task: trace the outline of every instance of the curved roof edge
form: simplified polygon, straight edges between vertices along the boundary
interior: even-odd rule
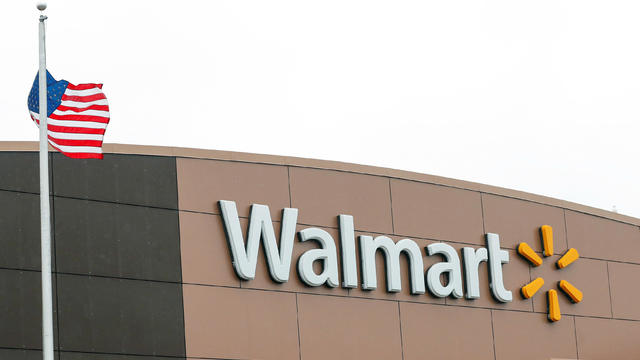
[[[640,219],[625,215],[572,202],[501,187],[408,171],[334,161],[303,158],[287,156],[270,155],[190,148],[120,144],[110,144],[104,143],[103,148],[104,153],[164,156],[233,161],[264,164],[283,165],[342,171],[388,177],[416,181],[514,198],[567,209],[634,225],[640,227]],[[14,141],[0,141],[0,151],[38,151],[38,142]],[[49,151],[55,151],[50,146]]]

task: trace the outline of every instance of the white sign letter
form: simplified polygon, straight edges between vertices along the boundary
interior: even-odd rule
[[[411,294],[425,294],[425,288],[423,273],[424,269],[422,255],[420,249],[416,243],[409,239],[404,239],[395,243],[389,237],[383,236],[379,236],[374,239],[370,236],[360,236],[360,244],[362,267],[363,289],[372,290],[377,288],[375,256],[377,250],[381,249],[385,255],[387,286],[388,292],[397,292],[401,291],[401,284],[400,265],[399,260],[401,252],[405,252],[409,258],[411,285]]]
[[[486,248],[480,248],[476,250],[470,247],[463,247],[463,257],[466,281],[466,299],[476,299],[480,297],[478,269],[481,262],[487,261],[488,257]]]
[[[298,210],[291,208],[285,208],[283,212],[280,242],[280,250],[278,248],[268,206],[253,204],[251,209],[246,248],[245,245],[235,202],[231,201],[220,200],[219,205],[224,223],[227,239],[232,253],[234,270],[239,277],[246,280],[254,279],[255,275],[260,238],[263,240],[270,274],[274,281],[281,282],[287,282],[289,278],[291,260]]]
[[[428,255],[441,254],[446,258],[446,262],[440,262],[433,265],[427,270],[427,283],[430,291],[437,297],[445,297],[452,295],[456,298],[461,298],[463,295],[462,280],[461,276],[460,261],[455,249],[449,245],[442,243],[435,243],[427,246]],[[448,282],[447,286],[443,286],[440,279],[441,273],[448,273]]]
[[[502,264],[505,264],[509,262],[509,255],[508,251],[500,249],[499,234],[489,233],[486,235],[489,263],[490,286],[492,293],[496,299],[502,302],[512,302],[512,292],[505,289],[503,281]]]
[[[321,244],[322,249],[315,249],[309,250],[300,256],[298,263],[298,272],[301,278],[307,285],[314,286],[318,286],[326,284],[331,287],[339,286],[337,257],[336,248],[334,240],[329,233],[321,229],[315,228],[308,228],[299,232],[300,241],[315,240]],[[323,271],[319,275],[314,272],[313,263],[321,259],[323,263]]]
[[[356,288],[358,283],[355,242],[354,225],[353,216],[349,215],[340,215],[339,216],[339,225],[340,231],[343,279],[343,288]]]

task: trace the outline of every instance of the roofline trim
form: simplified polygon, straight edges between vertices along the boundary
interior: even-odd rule
[[[231,161],[312,168],[348,172],[421,182],[501,196],[557,207],[600,217],[637,226],[640,226],[640,219],[625,215],[572,202],[512,189],[443,177],[401,170],[335,161],[312,159],[296,157],[213,150],[190,148],[104,143],[103,148],[104,153],[113,154],[123,154],[165,156],[184,158]],[[0,152],[27,152],[38,151],[38,142],[32,141],[0,141]],[[56,151],[49,146],[49,151]]]

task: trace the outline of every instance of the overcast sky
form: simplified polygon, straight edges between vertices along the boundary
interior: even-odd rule
[[[54,77],[75,83],[102,82],[109,101],[112,119],[105,137],[105,142],[191,147],[328,159],[402,169],[495,185],[563,199],[640,217],[640,120],[640,1],[492,1],[354,1],[140,1],[53,0],[48,2],[47,65]],[[0,140],[38,140],[38,132],[28,115],[26,99],[38,66],[36,1],[4,1],[0,14]]]

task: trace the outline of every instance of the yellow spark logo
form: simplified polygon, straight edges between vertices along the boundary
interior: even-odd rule
[[[558,295],[556,289],[552,289],[547,292],[548,308],[548,319],[553,322],[560,320],[561,316],[558,300]],[[540,230],[544,252],[543,253],[544,257],[548,257],[553,255],[553,231],[551,226],[543,225]],[[527,260],[535,267],[539,266],[543,263],[543,259],[526,243],[520,243],[517,248],[518,253]],[[583,293],[567,281],[561,280],[558,284],[559,289],[565,293],[573,303],[577,303],[583,300]],[[557,269],[563,269],[579,258],[578,250],[570,247],[556,263]],[[540,277],[521,287],[521,292],[524,298],[531,298],[544,284],[544,279]]]

